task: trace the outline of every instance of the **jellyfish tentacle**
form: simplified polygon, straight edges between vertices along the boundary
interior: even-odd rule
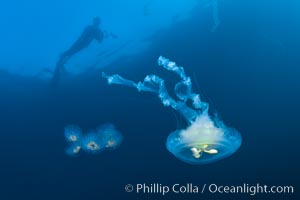
[[[107,79],[108,84],[118,84],[136,88],[140,92],[149,92],[156,93],[164,106],[171,107],[183,115],[188,122],[191,122],[196,119],[196,118],[199,114],[197,111],[187,106],[186,102],[178,101],[174,100],[169,94],[167,90],[163,79],[156,75],[149,75],[144,78],[143,82],[138,82],[137,84],[133,81],[124,78],[117,74],[118,75],[112,75],[110,76],[103,73],[104,74],[103,78]]]
[[[181,81],[176,84],[174,90],[177,97],[181,100],[185,102],[189,99],[192,101],[194,109],[199,109],[203,111],[201,112],[207,112],[208,110],[208,104],[205,102],[201,101],[200,94],[197,94],[193,92],[191,78],[187,76],[185,72],[183,67],[179,66],[174,62],[162,56],[161,55],[158,59],[158,65],[161,66],[166,69],[173,72],[178,75],[181,79]]]
[[[116,84],[125,85],[131,87],[136,87],[137,84],[135,82],[125,79],[122,77],[118,75],[115,75],[109,76],[105,73],[103,71],[102,76],[104,78],[106,78],[109,85],[112,84]]]

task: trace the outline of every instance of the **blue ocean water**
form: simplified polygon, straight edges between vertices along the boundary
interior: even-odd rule
[[[48,3],[31,1],[24,3],[14,0],[15,5],[3,5],[1,18],[1,41],[0,102],[0,199],[6,200],[23,199],[62,199],[66,200],[93,199],[266,199],[297,199],[299,184],[299,132],[300,72],[299,68],[300,30],[300,3],[296,1],[219,1],[220,24],[215,33],[211,31],[213,20],[209,2],[202,1],[185,8],[189,14],[181,12],[182,5],[180,0],[172,16],[160,14],[167,12],[168,6],[172,8],[172,3],[168,2],[160,9],[159,3],[130,1],[126,4],[119,1],[111,1],[119,6],[115,7],[108,2],[106,7],[107,13],[97,12],[97,3],[93,1],[87,2],[93,5],[86,6],[82,0],[77,3],[67,1]],[[191,165],[181,162],[166,150],[165,143],[169,133],[185,125],[184,120],[172,110],[162,106],[159,100],[154,96],[138,93],[134,89],[118,86],[108,86],[101,76],[102,71],[113,74],[118,73],[138,82],[152,72],[177,82],[177,78],[158,67],[156,62],[159,55],[163,55],[182,65],[191,77],[195,88],[218,114],[225,123],[239,130],[243,138],[242,147],[229,158],[207,165]],[[71,44],[95,15],[99,15],[110,29],[121,37],[128,37],[129,44],[125,42],[117,45],[103,42],[108,53],[103,56],[91,56],[103,51],[94,44],[70,63],[67,69],[71,73],[63,77],[57,88],[51,87],[48,79],[35,74],[45,67],[53,70],[57,56]],[[128,193],[124,191],[125,184],[139,184],[139,183],[171,185],[175,183],[201,185],[214,183],[220,185],[264,184],[269,185],[292,185],[295,189],[295,194],[258,194],[254,196],[247,194],[169,194],[165,196],[158,194],[144,194]],[[64,151],[67,146],[64,136],[64,127],[69,124],[78,124],[85,132],[105,123],[113,123],[124,136],[123,142],[118,149],[97,155],[67,156]],[[127,8],[142,13],[139,21],[118,11]],[[133,30],[123,30],[125,17],[128,22],[139,23],[132,26]],[[142,32],[136,30],[144,21],[148,20]],[[172,21],[163,23],[158,19],[168,16]],[[41,15],[50,28],[40,20],[35,19]],[[54,15],[56,7],[64,11]],[[31,10],[40,10],[33,14],[26,11]],[[43,35],[36,36],[40,28]],[[140,38],[136,42],[132,42],[134,38]],[[146,29],[152,34],[145,34]],[[56,22],[59,26],[54,30]],[[102,6],[107,4],[100,1]]]

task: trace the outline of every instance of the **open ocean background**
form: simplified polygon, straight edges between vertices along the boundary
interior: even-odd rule
[[[212,32],[213,21],[210,1],[177,0],[173,1],[123,1],[119,0],[105,1],[88,0],[84,1],[59,1],[14,0],[0,3],[0,174],[0,200],[27,200],[137,199],[299,199],[299,153],[300,131],[299,127],[300,97],[300,0],[263,0],[257,1],[219,0],[220,25],[216,31]],[[178,80],[176,76],[157,66],[157,59],[161,54],[185,68],[186,72],[192,79],[195,91],[200,93],[226,124],[239,130],[243,139],[241,148],[229,158],[207,165],[190,165],[180,161],[167,151],[165,143],[168,134],[184,125],[183,120],[172,110],[162,106],[157,97],[144,93],[138,93],[135,89],[119,86],[108,86],[101,76],[102,70],[111,75],[116,73],[138,82],[148,74],[157,74],[170,82],[170,88]],[[200,186],[204,184],[239,185],[246,183],[250,185],[294,185],[295,194],[259,194],[255,196],[230,194],[195,194],[169,195],[125,193],[124,186],[130,183],[159,183],[166,185],[193,183]],[[107,122],[114,123],[125,139],[118,149],[95,155],[67,156],[64,151],[67,146],[63,132],[64,126],[77,123],[85,132]],[[45,69],[53,70],[59,54],[68,48],[94,16],[101,16],[104,27],[120,36],[118,41],[108,40],[99,45],[93,44],[71,60],[67,67],[69,73],[55,89],[49,86],[49,73],[39,73]]]

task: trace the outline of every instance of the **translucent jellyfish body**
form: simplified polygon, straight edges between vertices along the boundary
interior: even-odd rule
[[[122,134],[118,131],[116,129],[112,124],[101,125],[98,129],[94,130],[96,131],[91,131],[86,134],[82,134],[81,130],[78,126],[74,125],[70,125],[65,127],[65,136],[66,140],[70,145],[66,150],[66,154],[71,156],[75,156],[79,154],[82,150],[89,154],[98,154],[104,150],[111,149],[116,149],[121,143],[123,138]]]
[[[161,56],[158,60],[158,65],[177,74],[181,79],[175,86],[174,91],[179,100],[177,100],[172,98],[167,91],[164,80],[156,75],[149,75],[141,82],[136,83],[133,81],[125,79],[119,75],[115,75],[109,76],[104,73],[101,75],[107,79],[108,84],[118,84],[136,88],[140,92],[150,92],[158,95],[163,105],[172,108],[182,115],[187,120],[188,125],[185,129],[177,130],[170,134],[167,139],[166,146],[169,151],[176,157],[182,161],[191,164],[207,164],[227,157],[233,154],[240,147],[242,140],[240,134],[237,130],[225,126],[219,119],[209,116],[209,105],[201,100],[200,95],[193,92],[191,80],[185,73],[184,68],[176,65],[177,64]],[[186,102],[191,102],[191,104]]]
[[[203,114],[198,117],[187,129],[177,130],[170,134],[167,139],[166,145],[168,150],[175,156],[179,159],[185,162],[192,164],[204,164],[216,161],[222,159],[231,155],[238,149],[241,144],[241,136],[235,129],[223,127],[217,127],[207,114]]]
[[[103,143],[102,140],[101,135],[93,132],[90,132],[83,137],[82,142],[82,148],[85,152],[89,153],[94,154],[100,153],[105,148]]]
[[[69,125],[65,127],[65,129],[64,133],[66,141],[70,143],[75,143],[81,140],[82,136],[82,132],[80,128],[78,126],[74,125]]]
[[[98,129],[99,134],[102,135],[102,140],[103,144],[106,149],[114,149],[118,148],[121,143],[123,139],[123,137],[121,133],[117,131],[113,124],[107,124],[105,125],[103,125],[100,127]]]
[[[70,156],[75,156],[79,155],[80,152],[82,148],[80,144],[76,143],[78,144],[74,144],[70,146],[66,149],[66,154]]]
[[[65,138],[67,142],[68,142],[70,146],[66,149],[66,154],[72,156],[78,155],[80,153],[81,147],[82,133],[81,129],[78,126],[74,125],[69,125],[65,127],[64,132]]]

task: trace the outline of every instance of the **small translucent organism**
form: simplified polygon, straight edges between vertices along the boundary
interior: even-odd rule
[[[105,148],[108,149],[114,149],[118,148],[121,143],[123,139],[123,137],[121,133],[117,131],[113,124],[105,124],[107,125],[103,125],[100,127],[98,129],[99,134],[102,135],[102,142]]]
[[[81,148],[82,147],[78,144],[74,144],[72,145],[66,149],[66,154],[70,156],[75,156],[79,155]]]
[[[112,149],[116,149],[121,143],[123,138],[122,134],[118,131],[116,129],[114,125],[112,124],[101,125],[96,131],[91,131],[86,134],[82,134],[81,130],[78,126],[74,125],[69,125],[65,127],[65,135],[66,141],[71,145],[67,148],[66,153],[67,155],[74,156],[78,155],[82,149],[85,153],[93,154],[97,154],[103,151],[103,150]]]
[[[232,155],[240,147],[242,139],[238,131],[232,128],[226,127],[217,117],[211,118],[208,113],[209,105],[205,102],[201,101],[200,95],[193,92],[192,85],[190,77],[187,77],[184,71],[184,68],[176,65],[177,64],[161,56],[158,58],[158,65],[177,74],[181,79],[175,86],[174,90],[178,100],[173,99],[169,94],[166,88],[164,80],[155,75],[150,75],[146,76],[143,82],[136,83],[133,81],[125,79],[119,75],[115,75],[109,76],[102,72],[102,76],[107,79],[108,84],[118,84],[136,88],[140,92],[150,92],[158,95],[163,105],[172,108],[180,113],[186,120],[188,124],[187,128],[175,131],[168,136],[166,144],[167,149],[176,157],[182,161],[192,164],[204,164],[214,162]]]
[[[105,147],[102,141],[101,135],[93,132],[90,132],[83,137],[82,142],[82,148],[85,152],[93,154],[101,153],[100,152],[105,149]]]
[[[80,128],[78,126],[74,125],[69,125],[65,127],[64,132],[65,138],[66,140],[70,145],[71,146],[66,149],[66,153],[71,156],[73,156],[78,155],[81,149],[82,132]]]
[[[74,125],[69,125],[65,127],[65,133],[64,131],[65,137],[67,142],[71,143],[75,143],[81,140],[82,136],[82,132],[80,128],[78,126]]]

